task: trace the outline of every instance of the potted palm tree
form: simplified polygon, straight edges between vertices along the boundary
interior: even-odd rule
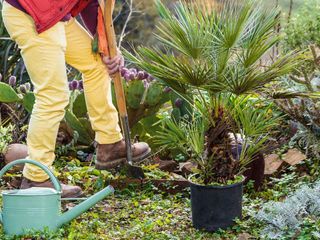
[[[291,52],[279,57],[272,62],[267,53],[281,40],[274,30],[279,22],[279,11],[275,9],[265,9],[257,1],[238,1],[238,5],[233,5],[231,1],[225,1],[218,11],[204,11],[202,6],[181,1],[176,4],[172,13],[160,0],[155,2],[162,19],[158,26],[159,33],[157,37],[160,45],[156,47],[138,47],[133,53],[125,52],[126,57],[132,62],[168,86],[188,101],[194,106],[196,110],[192,121],[170,122],[163,132],[163,136],[169,136],[169,130],[177,131],[173,141],[162,141],[163,144],[186,147],[193,161],[197,163],[195,174],[191,176],[191,199],[193,223],[196,228],[212,231],[232,225],[236,217],[241,218],[243,172],[258,152],[264,148],[268,139],[268,133],[277,121],[269,113],[269,108],[256,109],[255,101],[281,95],[273,90],[272,83],[281,80],[281,76],[289,73],[297,66],[303,57],[301,53]],[[237,132],[242,136],[237,138]]]

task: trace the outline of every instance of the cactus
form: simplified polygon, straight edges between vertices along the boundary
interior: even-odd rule
[[[163,86],[158,83],[158,82],[155,81],[151,83],[148,89],[148,90],[145,102],[147,106],[148,106],[152,107],[160,103],[163,98],[164,95],[163,90]]]
[[[125,81],[124,82],[126,98],[127,106],[129,115],[130,125],[133,126],[143,118],[149,117],[157,112],[164,103],[170,100],[168,94],[164,91],[164,87],[159,82],[155,81],[153,77],[149,74],[143,71],[140,71],[134,68],[129,69],[127,68],[121,68],[121,74]],[[114,90],[113,91],[113,97],[114,103],[116,103],[115,99]]]
[[[176,122],[180,121],[181,117],[181,114],[180,109],[176,108],[173,108],[171,114],[172,120],[173,118]]]
[[[18,95],[12,87],[8,84],[1,82],[0,83],[0,102],[7,103],[11,103],[18,102],[22,101],[22,97]]]
[[[31,113],[34,105],[35,99],[34,93],[26,91],[31,88],[27,86],[29,85],[28,84],[24,85],[26,89],[25,94],[17,94],[15,90],[8,84],[1,82],[0,83],[0,102],[7,103],[21,103],[28,112]],[[13,78],[11,78],[11,83],[13,83]]]
[[[23,103],[24,108],[30,113],[32,112],[33,106],[35,102],[35,97],[33,92],[28,92],[28,93],[24,95],[22,105]]]
[[[66,112],[65,118],[67,123],[73,130],[78,132],[79,136],[79,142],[83,144],[90,145],[94,138],[94,132],[91,127],[89,120],[85,118],[87,111],[85,102],[84,93],[80,93],[80,95],[78,91],[78,95],[76,95],[75,99],[71,98],[72,104],[72,112],[69,108]],[[31,87],[29,83],[22,85],[17,89],[24,94],[19,94],[8,84],[0,82],[0,102],[7,103],[21,103],[27,112],[31,113],[35,102],[35,96],[33,92],[29,92]]]
[[[20,85],[18,89],[19,89],[20,93],[25,94],[27,93],[27,89],[25,85]]]
[[[86,117],[87,113],[87,109],[86,106],[84,93],[80,93],[75,99],[73,103],[72,110],[73,113],[78,117]]]
[[[84,120],[78,119],[69,109],[66,111],[65,118],[67,123],[73,130],[78,132],[79,136],[79,137],[78,141],[83,144],[88,145],[89,145],[93,142],[94,138],[88,130],[88,126],[85,122],[84,124]]]
[[[129,82],[127,87],[126,90],[127,106],[133,109],[138,109],[140,106],[141,101],[145,91],[145,89],[142,81],[138,80],[134,80]]]
[[[158,82],[149,74],[143,71],[139,71],[136,69],[129,69],[123,68],[120,73],[124,78],[123,84],[125,89],[126,98],[130,124],[132,127],[142,119],[150,117],[156,114],[164,103],[170,100],[170,91]],[[65,119],[70,128],[79,133],[79,143],[90,145],[94,138],[94,132],[88,119],[84,93],[82,92],[83,88],[83,82],[81,81],[74,80],[68,83],[71,91],[70,103],[65,115]],[[27,84],[21,85],[18,89],[22,94],[18,94],[10,85],[0,82],[0,102],[5,102],[9,103],[20,102],[29,113],[31,113],[35,100],[34,92],[30,92],[31,86]],[[113,102],[116,104],[114,89],[112,89]],[[11,83],[13,85],[13,77]]]
[[[8,81],[10,86],[14,87],[16,84],[16,76],[10,76]]]
[[[24,94],[19,94],[15,92],[15,91],[9,84],[3,83],[0,82],[0,102],[9,103],[21,103],[27,112],[30,113],[32,112],[33,106],[35,102],[35,96],[33,92],[29,92],[30,88],[31,88],[30,83],[27,83],[23,85],[25,89],[21,91],[21,89],[18,89]]]
[[[127,107],[128,111],[130,125],[132,127],[142,119],[149,117],[157,113],[162,105],[166,102],[170,100],[169,94],[165,91],[165,87],[158,82],[149,74],[143,71],[140,71],[134,68],[129,69],[127,68],[121,68],[121,74],[124,79],[123,83],[125,90]],[[113,101],[116,106],[116,100],[114,90],[112,87],[112,91]]]
[[[173,108],[172,113],[171,111],[172,119],[173,117],[176,121],[180,121],[181,117],[182,118],[185,120],[191,120],[192,110],[193,112],[192,107],[187,101],[183,99],[176,93],[172,91],[170,91],[170,97]]]

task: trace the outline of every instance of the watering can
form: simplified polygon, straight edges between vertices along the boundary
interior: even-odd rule
[[[52,172],[45,165],[33,160],[20,159],[12,162],[5,166],[0,172],[0,179],[4,173],[15,165],[20,164],[27,163],[36,165],[47,173],[55,188],[49,188],[35,187],[27,189],[17,190],[7,190],[2,192],[3,200],[3,209],[0,213],[0,221],[2,222],[5,234],[10,235],[22,235],[31,230],[42,230],[46,227],[52,231],[69,222],[87,210],[110,194],[114,192],[113,186],[109,186],[100,191],[65,213],[61,214],[61,186],[59,182]]]

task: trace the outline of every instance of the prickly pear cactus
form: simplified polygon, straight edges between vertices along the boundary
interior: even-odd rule
[[[138,109],[142,100],[144,93],[146,90],[142,81],[138,80],[133,80],[128,83],[126,90],[126,98],[128,107],[134,109]]]
[[[152,107],[157,105],[157,104],[161,103],[164,96],[163,90],[163,86],[158,83],[158,82],[155,81],[151,83],[147,91],[147,93],[145,103],[148,107]]]
[[[23,101],[22,103],[25,109],[30,113],[32,112],[33,106],[35,102],[35,97],[33,92],[30,92],[26,93],[23,97]]]
[[[9,84],[5,84],[7,83],[0,82],[0,102],[7,103],[22,103],[22,104],[26,110],[30,113],[32,112],[33,106],[35,101],[35,97],[33,92],[30,92],[30,84],[28,83],[20,86],[18,89],[20,93],[20,94],[15,91],[13,87],[15,85],[13,76],[12,75],[9,79]],[[21,91],[21,86],[23,86],[24,91]]]
[[[132,68],[130,69],[124,68],[121,70],[121,74],[124,80],[124,85],[128,112],[130,125],[132,127],[142,119],[149,117],[157,113],[162,105],[166,102],[170,100],[169,94],[165,90],[164,86],[155,80],[154,80],[152,76],[145,72]],[[113,88],[112,92],[114,104],[116,105],[116,99],[115,94]]]
[[[8,84],[1,82],[0,83],[0,102],[7,103],[11,103],[18,102],[22,100],[22,97],[18,95],[14,89]]]
[[[87,113],[87,111],[85,99],[84,93],[83,92],[78,95],[77,96],[73,102],[72,110],[74,114],[78,117],[86,117]]]
[[[82,118],[78,118],[69,110],[67,110],[65,116],[66,121],[68,125],[69,126],[75,131],[77,131],[79,135],[79,142],[86,145],[90,145],[93,142],[94,138],[91,131],[90,130],[89,131],[90,127],[88,123],[89,120],[86,121]]]

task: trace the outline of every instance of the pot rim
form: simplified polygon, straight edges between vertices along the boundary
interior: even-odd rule
[[[202,185],[195,183],[190,180],[187,180],[190,182],[191,186],[194,185],[192,186],[207,188],[223,189],[233,188],[239,186],[244,184],[245,180],[241,181],[242,182],[235,183],[228,185],[218,186],[220,185]]]

